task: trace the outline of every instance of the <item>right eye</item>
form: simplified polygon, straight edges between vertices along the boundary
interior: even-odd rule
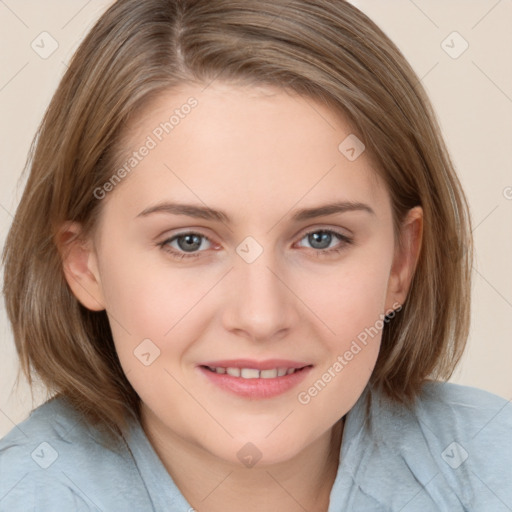
[[[194,232],[184,232],[175,235],[158,244],[163,250],[169,253],[173,257],[180,259],[200,256],[201,252],[205,251],[198,251],[203,245],[203,241],[207,240],[209,244],[213,243],[204,235]]]

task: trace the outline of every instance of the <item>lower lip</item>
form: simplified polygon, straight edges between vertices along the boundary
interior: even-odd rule
[[[211,371],[203,367],[197,367],[210,381],[220,388],[227,391],[242,397],[253,399],[265,399],[274,397],[282,394],[288,391],[302,382],[312,367],[308,366],[292,374],[274,378],[263,379],[263,378],[246,379],[225,374],[220,374]]]

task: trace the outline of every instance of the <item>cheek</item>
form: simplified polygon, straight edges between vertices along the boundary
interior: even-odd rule
[[[102,271],[106,277],[102,282],[109,313],[129,332],[137,336],[163,338],[177,323],[181,321],[208,290],[208,283],[194,277],[191,273],[169,268],[161,264],[149,263],[143,259],[132,256],[119,263],[114,259],[110,260]]]
[[[126,251],[124,258],[116,258],[116,249],[122,244],[112,244],[105,250],[102,268],[102,286],[107,305],[107,312],[117,352],[124,370],[131,380],[141,378],[143,384],[146,378],[151,380],[155,374],[154,370],[162,360],[159,354],[164,352],[165,344],[172,340],[174,349],[178,354],[183,348],[176,345],[176,333],[186,322],[188,314],[206,291],[206,284],[201,284],[196,281],[192,284],[185,273],[165,271],[163,267],[152,264],[141,257]],[[145,365],[151,361],[151,372]],[[123,252],[118,250],[118,255]]]
[[[305,303],[318,317],[326,327],[332,338],[342,342],[357,336],[361,331],[374,325],[380,314],[384,312],[390,264],[385,258],[375,258],[355,257],[342,263],[337,267],[331,267],[328,272],[312,277],[307,274],[297,278],[297,293]]]
[[[328,279],[317,280],[314,294],[309,288],[308,300],[312,310],[318,311],[321,322],[316,321],[325,352],[316,372],[302,384],[296,395],[297,403],[306,416],[322,419],[318,424],[319,431],[327,424],[332,424],[353,406],[370,379],[379,353],[382,331],[384,324],[383,319],[388,272],[387,263],[380,261],[371,262],[360,260],[357,264],[347,265]],[[305,285],[302,293],[307,294]]]
[[[380,251],[381,257],[377,257],[378,251],[370,252],[348,259],[338,267],[330,269],[328,275],[316,276],[313,285],[310,277],[303,279],[300,292],[305,301],[318,316],[316,320],[318,339],[322,341],[325,356],[312,378],[302,386],[297,398],[300,405],[308,405],[307,409],[321,416],[325,414],[333,421],[340,412],[348,410],[355,402],[369,380],[379,353],[382,331],[384,326],[383,317],[391,260],[386,251]],[[327,403],[335,403],[339,406],[330,409],[324,409]]]

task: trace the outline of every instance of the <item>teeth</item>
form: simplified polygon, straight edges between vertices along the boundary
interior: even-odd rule
[[[232,368],[228,367],[225,372],[229,375],[236,377],[240,377],[240,373],[241,373],[239,368]]]
[[[238,368],[230,367],[226,368],[220,367],[207,367],[212,371],[219,374],[227,374],[234,377],[238,377],[246,379],[255,379],[259,378],[266,379],[281,377],[286,375],[290,375],[297,370],[294,368],[279,368],[263,370],[259,370],[251,368]]]
[[[276,369],[270,369],[268,370],[264,370],[260,371],[260,374],[261,378],[276,378],[278,375],[278,370]]]
[[[240,376],[243,378],[248,379],[259,378],[260,376],[260,371],[256,369],[251,369],[243,368],[245,369],[241,369]]]

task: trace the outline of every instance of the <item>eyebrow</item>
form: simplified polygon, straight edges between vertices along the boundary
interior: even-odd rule
[[[181,215],[220,222],[227,224],[231,224],[231,219],[224,211],[196,205],[171,202],[163,202],[145,209],[136,216],[136,218],[143,217],[143,218],[155,213],[163,213],[177,215]],[[355,211],[362,211],[370,214],[375,215],[374,210],[368,205],[360,202],[344,201],[342,202],[335,202],[308,208],[301,209],[296,211],[291,218],[292,221],[297,222],[312,219],[317,217]]]

